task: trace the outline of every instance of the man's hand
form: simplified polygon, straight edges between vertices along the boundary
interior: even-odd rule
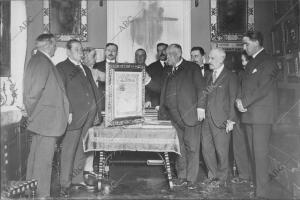
[[[151,101],[147,101],[146,103],[145,101],[145,108],[150,108],[151,106]]]
[[[242,112],[246,112],[247,110],[247,109],[243,107],[241,99],[236,99],[236,105],[239,111]]]
[[[20,123],[20,127],[25,130],[28,126],[29,122],[28,121],[28,117],[24,116],[22,116]]]
[[[233,130],[233,127],[234,125],[236,123],[230,120],[227,120],[226,127],[226,133],[228,133]]]
[[[72,113],[69,113],[68,124],[71,124],[72,120]]]
[[[161,107],[157,106],[155,108],[156,111],[159,111],[159,108]]]
[[[205,110],[201,108],[197,108],[197,115],[198,121],[201,121],[205,119]]]
[[[105,82],[106,78],[106,76],[105,72],[104,72],[97,70],[98,78],[96,79],[102,82]]]

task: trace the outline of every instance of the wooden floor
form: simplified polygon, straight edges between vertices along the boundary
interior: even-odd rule
[[[89,191],[81,189],[77,190],[72,190],[71,195],[71,199],[252,199],[253,190],[250,188],[249,184],[242,184],[238,185],[229,183],[226,188],[218,189],[211,191],[207,191],[200,187],[195,190],[189,190],[186,188],[178,189],[174,191],[170,191],[168,187],[167,177],[163,170],[162,166],[131,165],[122,165],[118,164],[110,167],[110,180],[113,186],[107,185],[107,190],[100,192]],[[275,181],[270,182],[272,190],[270,194],[270,198],[281,199],[290,199],[292,198],[282,185],[279,184]],[[57,177],[53,176],[52,192],[52,196],[57,198],[59,188],[58,187]],[[143,154],[138,155],[132,152],[122,153],[121,157],[135,157],[138,159],[139,156],[145,157]],[[203,166],[201,166],[201,172],[198,177],[199,181],[204,180],[204,173]]]

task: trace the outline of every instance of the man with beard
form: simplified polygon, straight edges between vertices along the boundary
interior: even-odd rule
[[[154,107],[159,106],[160,102],[160,98],[161,90],[163,83],[163,82],[167,75],[170,70],[170,69],[166,64],[165,62],[167,58],[166,51],[168,45],[164,43],[160,43],[158,44],[157,45],[157,56],[158,60],[149,65],[146,69],[146,71],[150,76],[152,81],[151,88],[150,85],[146,87],[146,96],[150,98],[149,99],[151,103],[151,107]]]

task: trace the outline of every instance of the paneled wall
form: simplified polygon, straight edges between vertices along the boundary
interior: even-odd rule
[[[199,0],[197,8],[195,5],[195,1],[191,0],[191,46],[201,46],[208,52],[211,47],[210,36],[210,0]],[[100,6],[100,1],[96,0],[88,1],[88,42],[83,43],[84,46],[90,46],[98,48],[103,48],[107,41],[107,29],[106,31],[107,23],[107,11],[106,9],[107,5],[106,1],[102,1],[104,5]],[[271,41],[270,32],[273,21],[273,3],[269,0],[255,0],[255,28],[263,32],[265,36],[265,47],[269,52],[271,49]],[[33,19],[28,26],[27,62],[34,46],[34,40],[42,31],[42,14],[43,0],[32,0],[27,2],[27,14]],[[64,46],[64,43],[59,43],[58,46]]]

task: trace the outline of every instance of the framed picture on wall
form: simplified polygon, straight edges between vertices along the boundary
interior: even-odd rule
[[[299,64],[299,58],[297,54],[294,54],[296,55],[292,57],[287,60],[287,65],[288,69],[287,73],[288,71],[288,76],[293,76],[300,77]]]
[[[284,24],[285,35],[285,39],[286,47],[285,45],[286,51],[286,53],[290,54],[291,53],[295,52],[295,50],[297,50],[299,46],[299,25],[296,21],[296,19],[295,19],[291,17],[291,18],[287,20]]]
[[[275,27],[274,27],[271,33],[272,33],[272,54],[278,56],[283,55],[283,31],[281,26],[279,25]]]
[[[106,66],[106,84],[105,107],[105,127],[135,124],[141,123],[144,121],[144,117],[145,109],[144,111],[145,91],[145,67],[141,65],[126,63],[111,63]]]
[[[11,14],[10,10],[11,6],[11,2],[9,1],[2,1],[4,2],[0,2],[0,49],[0,77],[9,77],[11,74],[11,59],[10,61],[11,53],[11,36],[10,38],[11,33],[10,32]]]
[[[71,39],[77,39],[81,41],[87,41],[87,35],[88,37],[87,29],[88,31],[87,22],[87,0],[43,0],[43,32],[50,32],[56,35],[58,41],[67,41]]]
[[[211,25],[210,23],[211,31],[211,40],[219,42],[228,41],[241,41],[243,34],[249,30],[254,30],[254,0],[210,0],[210,17]]]

